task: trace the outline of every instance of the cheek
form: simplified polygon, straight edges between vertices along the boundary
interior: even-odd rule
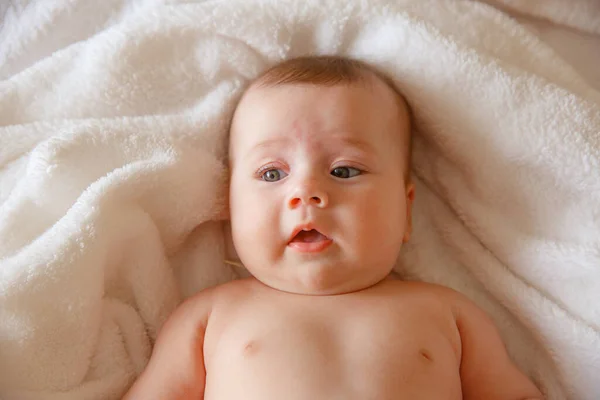
[[[273,201],[269,201],[269,196],[263,192],[250,185],[238,185],[233,187],[230,193],[231,220],[232,234],[236,249],[241,258],[247,258],[269,250],[269,245],[278,242],[278,210],[274,208]]]
[[[355,216],[349,219],[354,226],[350,227],[355,235],[355,243],[360,247],[367,246],[372,248],[372,246],[395,246],[400,243],[404,234],[405,216],[405,200],[399,190],[375,189],[370,191],[361,191],[356,193],[351,203],[351,213]]]

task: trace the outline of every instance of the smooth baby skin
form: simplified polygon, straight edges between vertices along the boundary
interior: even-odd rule
[[[186,301],[176,312],[162,330],[149,365],[125,399],[291,399],[379,399],[504,399],[542,398],[539,391],[510,361],[494,325],[484,313],[459,293],[431,284],[385,280],[369,288],[351,293],[329,296],[315,296],[285,293],[268,287],[252,277],[207,290]]]

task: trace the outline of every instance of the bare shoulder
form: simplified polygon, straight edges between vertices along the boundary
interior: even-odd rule
[[[191,296],[181,303],[180,307],[185,309],[190,312],[199,311],[204,311],[215,306],[217,304],[222,301],[228,301],[237,296],[243,296],[253,289],[255,279],[251,278],[233,280],[219,285],[206,288]]]
[[[406,294],[416,295],[431,299],[438,300],[452,306],[459,306],[463,302],[469,302],[469,299],[463,294],[455,290],[448,287],[432,283],[417,281],[408,281],[393,279],[391,279],[385,283],[394,289],[399,295]]]
[[[187,303],[189,303],[188,307],[193,314],[200,315],[204,315],[207,319],[214,315],[221,315],[228,310],[235,309],[239,304],[247,301],[247,299],[253,297],[256,292],[261,288],[261,284],[258,283],[254,277],[233,280],[216,286],[205,289],[187,299],[181,306],[185,308]]]
[[[159,332],[159,339],[161,333],[167,330],[176,328],[179,329],[188,326],[191,328],[205,328],[214,310],[218,308],[220,304],[225,304],[230,303],[250,287],[250,282],[243,282],[247,280],[236,280],[223,284],[206,288],[191,296],[184,300],[175,310],[170,316]]]
[[[451,307],[454,314],[459,314],[461,309],[466,308],[478,307],[467,296],[460,292],[448,287],[432,283],[416,281],[389,280],[390,284],[396,286],[398,291],[409,291],[414,294],[420,294],[426,297],[435,299],[441,301]]]
[[[171,336],[170,332],[175,330],[204,328],[213,309],[215,294],[217,291],[217,287],[212,287],[203,290],[184,300],[171,314],[165,323],[158,332],[158,343],[165,340],[165,336]]]
[[[227,291],[226,285],[222,285],[205,289],[187,299],[179,305],[159,331],[149,363],[143,372],[125,397],[125,399],[145,399],[203,398],[205,376],[204,359],[204,344],[206,331],[211,317],[219,300]]]
[[[260,285],[254,277],[248,277],[250,278],[236,279],[212,288],[211,300],[216,305],[223,302],[228,303],[237,299],[242,299],[250,295],[257,290]]]
[[[448,287],[431,283],[415,281],[392,281],[391,284],[397,286],[396,292],[401,296],[405,293],[410,295],[412,299],[420,299],[419,303],[435,309],[440,312],[449,314],[457,328],[462,333],[461,329],[468,320],[468,325],[493,324],[490,317],[473,301],[464,294],[458,291]]]

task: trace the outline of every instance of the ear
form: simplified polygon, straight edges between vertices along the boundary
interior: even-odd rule
[[[407,243],[410,238],[412,231],[412,208],[414,200],[415,194],[415,189],[413,183],[409,182],[406,186],[406,191],[405,189],[406,197],[406,214],[405,231],[403,239],[403,243]]]
[[[221,205],[220,204],[221,210],[217,213],[216,220],[219,221],[229,220],[230,218],[229,208],[227,204],[225,206]]]
[[[218,201],[217,207],[216,220],[219,221],[230,220],[229,193],[229,186],[227,188],[220,197]]]
[[[230,179],[229,170],[226,166],[223,170],[222,178],[225,183],[224,185],[219,187],[219,191],[216,195],[217,199],[217,210],[215,217],[217,221],[224,221],[230,219],[230,202],[229,198],[230,192]]]

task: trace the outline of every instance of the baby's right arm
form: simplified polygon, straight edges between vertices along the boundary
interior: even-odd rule
[[[202,399],[204,394],[205,378],[204,356],[203,351],[205,329],[212,306],[212,290],[208,289],[182,303],[169,318],[160,331],[147,367],[125,396],[123,400],[169,400]]]

